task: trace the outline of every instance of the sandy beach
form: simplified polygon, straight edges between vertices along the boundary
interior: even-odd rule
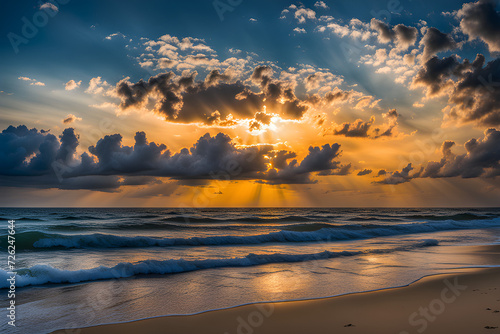
[[[312,300],[254,304],[184,316],[167,316],[119,324],[106,325],[84,328],[80,330],[58,330],[55,334],[72,333],[90,334],[141,333],[246,333],[365,333],[378,334],[395,333],[400,334],[423,333],[453,333],[457,334],[500,333],[500,268],[487,268],[483,269],[463,269],[450,273],[425,277],[409,286]],[[475,249],[485,255],[493,255],[500,250],[499,246],[480,246]]]

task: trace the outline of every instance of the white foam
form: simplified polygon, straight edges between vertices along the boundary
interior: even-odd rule
[[[41,238],[33,243],[34,248],[52,248],[56,247],[73,248],[111,248],[134,247],[157,247],[180,246],[203,246],[249,244],[306,242],[352,240],[386,236],[434,232],[448,230],[473,229],[495,227],[500,227],[500,219],[479,221],[448,221],[417,223],[411,223],[391,225],[345,225],[333,228],[324,228],[314,231],[280,231],[257,235],[235,236],[229,235],[223,236],[180,238],[158,238],[143,236],[131,237],[97,233],[86,235],[65,235],[55,234],[48,238]]]
[[[16,278],[16,287],[22,287],[32,285],[41,285],[49,283],[74,283],[99,280],[130,277],[137,275],[160,274],[171,274],[212,268],[231,267],[243,267],[274,263],[297,262],[326,259],[344,256],[352,256],[369,253],[385,253],[421,247],[438,246],[438,240],[428,239],[411,245],[388,249],[380,249],[351,252],[347,251],[339,252],[324,251],[319,253],[307,254],[283,254],[279,253],[269,254],[255,254],[251,253],[244,257],[237,258],[191,260],[178,259],[166,260],[148,260],[135,263],[124,262],[112,267],[99,266],[95,268],[72,271],[59,269],[46,265],[36,265],[28,269],[20,270]],[[7,279],[10,275],[5,271],[0,269],[0,288],[8,288]]]

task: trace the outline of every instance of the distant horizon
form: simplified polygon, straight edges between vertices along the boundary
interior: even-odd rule
[[[0,206],[0,209],[167,209],[190,210],[222,209],[402,209],[400,210],[409,209],[461,209],[465,210],[482,209],[500,209],[500,207],[481,206],[471,207],[423,207],[353,207],[280,207],[232,207],[124,207],[126,206],[120,207],[117,206],[113,207],[46,207],[4,207]]]

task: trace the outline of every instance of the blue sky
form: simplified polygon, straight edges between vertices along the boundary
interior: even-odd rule
[[[135,78],[146,76],[145,72],[135,68],[123,50],[126,41],[122,40],[106,43],[105,37],[116,32],[120,32],[135,39],[142,37],[156,38],[167,33],[174,36],[190,36],[204,39],[222,55],[231,47],[258,53],[261,57],[288,66],[293,66],[298,62],[309,62],[321,67],[328,67],[336,71],[352,70],[356,79],[363,75],[355,71],[357,67],[345,59],[335,40],[324,40],[310,31],[307,36],[295,36],[290,32],[297,24],[293,19],[279,20],[280,12],[289,5],[290,1],[243,1],[233,9],[223,13],[223,22],[219,18],[212,1],[185,2],[175,1],[148,1],[146,6],[143,1],[80,1],[74,0],[60,6],[59,12],[25,45],[20,45],[18,54],[14,53],[8,39],[2,38],[0,54],[3,60],[0,69],[7,80],[18,75],[20,67],[24,71],[42,77],[63,78],[84,74],[90,77],[98,75],[118,79],[125,73]],[[330,15],[345,21],[356,18],[369,23],[374,14],[387,14],[390,8],[395,8],[387,21],[393,24],[401,23],[414,26],[421,19],[426,20],[430,25],[447,32],[451,31],[452,18],[445,18],[440,14],[460,7],[461,1],[447,1],[433,2],[431,9],[428,1],[414,1],[399,2],[384,1],[350,2],[325,2],[330,8],[317,10],[318,15]],[[20,34],[23,25],[22,16],[30,20],[38,10],[36,1],[7,2],[2,13],[2,31]],[[304,6],[314,8],[315,1],[305,1]],[[0,89],[7,90],[7,84],[5,80]],[[255,18],[258,22],[250,22],[249,18]],[[312,26],[307,23],[302,27],[307,28]],[[477,48],[469,53],[475,55]]]

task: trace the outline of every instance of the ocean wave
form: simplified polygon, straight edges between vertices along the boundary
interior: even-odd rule
[[[484,215],[469,213],[458,213],[460,214],[446,215],[412,215],[404,216],[408,219],[423,220],[442,221],[447,220],[464,221],[481,220],[485,220],[500,217],[497,215]]]
[[[392,222],[403,221],[406,219],[394,217],[382,217],[382,218],[371,216],[367,216],[369,217],[354,217],[347,219],[350,221],[362,221],[360,222],[367,221],[379,221]]]
[[[194,217],[187,215],[183,216],[167,217],[161,219],[161,221],[170,222],[197,223],[219,223],[232,222],[255,223],[255,224],[262,223],[268,223],[273,222],[277,223],[284,222],[298,222],[313,221],[317,219],[309,216],[302,216],[294,215],[278,217],[229,217],[221,218],[199,217]]]
[[[17,218],[9,217],[0,217],[0,220],[9,221],[9,220],[22,221],[45,221],[44,219],[32,217],[21,217]]]
[[[323,242],[362,239],[398,235],[435,232],[449,230],[472,229],[496,227],[500,227],[500,221],[496,220],[473,222],[450,221],[388,225],[367,224],[316,226],[321,228],[316,230],[298,226],[299,230],[283,230],[266,234],[246,235],[228,235],[182,238],[161,238],[146,236],[137,236],[133,237],[99,233],[78,235],[68,235],[39,232],[27,232],[19,233],[16,242],[17,249],[89,248],[116,248],[133,247],[137,248],[152,247],[187,246],[251,245],[255,244],[276,243]],[[0,238],[0,245],[5,244],[7,237]]]
[[[76,221],[85,220],[96,220],[103,219],[103,217],[99,217],[84,215],[81,216],[77,215],[67,215],[69,216],[65,216],[56,218],[56,220],[78,220]]]
[[[125,278],[134,276],[155,274],[164,275],[214,268],[235,267],[246,267],[274,263],[300,262],[366,254],[376,254],[407,250],[424,247],[436,246],[440,243],[434,239],[427,239],[414,244],[388,249],[379,249],[360,251],[347,251],[337,252],[323,251],[318,253],[300,254],[285,254],[281,253],[267,254],[257,254],[251,253],[244,257],[236,258],[207,259],[195,260],[174,259],[168,260],[148,260],[135,263],[124,262],[112,267],[99,266],[95,268],[72,271],[55,268],[47,265],[36,265],[30,268],[18,270],[16,277],[16,286],[21,287],[54,283],[75,283],[110,279]],[[0,270],[0,289],[7,288],[9,283],[7,279],[11,276],[4,270]]]
[[[52,225],[46,226],[46,229],[54,231],[87,231],[91,229],[108,230],[183,230],[192,228],[193,227],[181,224],[170,223],[156,222],[146,222],[138,223],[134,222],[126,223],[128,222],[115,223],[111,223],[107,222],[98,224],[97,223],[87,224],[77,223]],[[219,228],[221,229],[225,227],[221,226],[215,226],[213,228]]]

